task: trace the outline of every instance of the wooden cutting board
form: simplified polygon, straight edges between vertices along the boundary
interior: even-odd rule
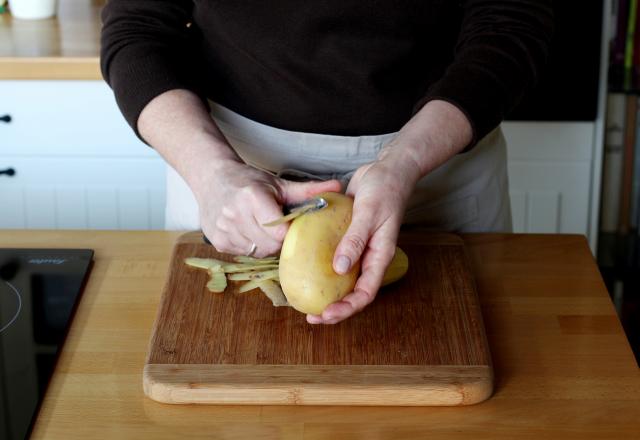
[[[175,246],[170,268],[153,331],[143,376],[144,392],[153,400],[169,403],[341,405],[468,405],[488,399],[493,390],[493,372],[475,286],[462,240],[453,234],[431,234],[413,231],[400,233],[399,245],[409,256],[410,268],[404,279],[381,290],[373,303],[360,313],[337,325],[309,325],[302,314],[289,307],[275,307],[259,290],[237,294],[238,284],[231,282],[223,294],[206,291],[207,272],[184,265],[184,258],[195,256],[228,259],[203,242],[201,233],[188,233],[180,237]]]

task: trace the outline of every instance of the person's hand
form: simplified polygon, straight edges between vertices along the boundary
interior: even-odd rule
[[[418,172],[404,169],[392,161],[379,160],[358,169],[349,183],[346,193],[354,197],[354,203],[351,223],[335,252],[333,266],[336,273],[346,273],[355,261],[361,259],[361,273],[353,291],[339,301],[329,305],[321,315],[307,315],[307,321],[312,324],[333,324],[341,321],[358,312],[373,301],[379,288],[385,271],[394,255],[398,235],[407,202],[418,178]]]
[[[373,301],[381,284],[384,273],[394,254],[397,238],[407,202],[418,180],[457,154],[472,141],[473,129],[466,115],[453,104],[440,100],[431,100],[399,131],[395,139],[382,150],[378,160],[358,169],[347,188],[347,194],[355,197],[351,224],[337,248],[334,256],[333,267],[337,273],[346,273],[354,262],[361,259],[361,274],[356,283],[354,290],[340,301],[329,305],[321,315],[307,315],[307,322],[314,324],[318,323],[333,324],[339,322],[358,312]]]
[[[288,228],[288,223],[268,228],[262,225],[282,216],[282,205],[299,202],[326,191],[341,191],[341,183],[336,180],[324,181],[296,182],[284,180],[235,160],[230,160],[217,163],[211,173],[207,173],[206,181],[200,183],[195,192],[199,207],[201,224],[204,234],[218,251],[238,255],[247,255],[255,244],[254,256],[261,257],[277,253],[280,249]]]

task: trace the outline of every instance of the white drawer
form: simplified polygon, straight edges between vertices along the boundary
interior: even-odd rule
[[[0,81],[0,116],[10,115],[11,123],[0,122],[0,157],[10,155],[33,156],[58,156],[62,155],[85,156],[121,156],[148,157],[156,155],[155,151],[147,146],[137,138],[120,113],[110,88],[103,81]]]
[[[0,228],[95,229],[162,229],[164,225],[165,165],[161,160],[152,158],[43,158],[18,157],[0,158],[0,168],[12,167],[17,171],[14,177],[0,176]]]

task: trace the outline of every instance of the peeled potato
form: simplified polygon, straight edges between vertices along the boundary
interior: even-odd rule
[[[333,269],[333,257],[338,244],[345,233],[351,221],[353,201],[351,197],[338,193],[325,193],[318,195],[328,201],[328,206],[318,211],[307,213],[298,217],[292,221],[282,246],[279,269],[280,284],[289,304],[300,312],[320,315],[327,305],[340,300],[354,289],[361,265],[357,261],[348,273],[339,276]]]

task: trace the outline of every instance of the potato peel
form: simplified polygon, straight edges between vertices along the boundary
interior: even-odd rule
[[[277,269],[279,267],[278,264],[266,264],[262,265],[248,264],[243,264],[237,263],[239,264],[227,264],[223,266],[224,272],[229,273],[239,273],[251,271],[261,271],[273,269]]]
[[[262,265],[265,264],[273,264],[278,262],[278,258],[274,256],[270,257],[261,258],[257,258],[246,256],[236,256],[232,259],[238,263],[250,263]]]
[[[260,289],[272,302],[273,306],[277,307],[282,306],[290,306],[283,292],[278,283],[272,280],[263,280],[256,283]]]
[[[207,271],[211,277],[206,286],[211,292],[218,292],[216,293],[224,292],[227,286],[227,279],[223,271],[221,266],[214,266]]]
[[[244,293],[258,288],[266,295],[275,307],[289,305],[279,285],[279,261],[277,257],[269,257],[261,259],[245,256],[237,256],[232,258],[236,263],[228,262],[212,258],[186,258],[185,263],[192,267],[207,270],[210,276],[206,286],[209,291],[218,293],[224,292],[227,286],[227,281],[248,281],[237,288],[237,293]]]
[[[239,293],[244,293],[252,290],[258,288],[259,281],[257,280],[251,280],[239,287],[238,292]]]
[[[269,280],[278,278],[278,269],[272,269],[274,270],[256,271],[235,273],[228,275],[228,279],[234,281],[262,280]]]
[[[192,257],[185,259],[185,263],[189,266],[197,268],[205,269],[209,269],[216,266],[220,266],[223,267],[229,263],[224,261],[211,258],[202,258]]]

